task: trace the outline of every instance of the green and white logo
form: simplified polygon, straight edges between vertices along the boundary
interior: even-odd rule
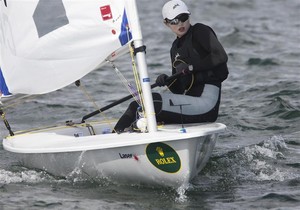
[[[168,145],[163,143],[154,143],[147,145],[146,152],[146,154],[150,162],[157,168],[165,172],[171,173],[175,173],[179,171],[181,167],[181,163],[180,158],[174,149]]]

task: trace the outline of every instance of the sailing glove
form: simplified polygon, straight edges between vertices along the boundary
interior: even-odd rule
[[[185,75],[189,74],[191,69],[189,68],[192,68],[192,65],[189,65],[185,63],[181,63],[177,65],[176,68],[176,73],[183,73],[181,74]]]
[[[158,76],[156,80],[156,84],[160,87],[167,85],[167,81],[168,77],[166,74],[162,74]]]

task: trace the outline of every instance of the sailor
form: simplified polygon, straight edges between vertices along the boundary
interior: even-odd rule
[[[177,79],[170,81],[169,76],[165,74],[159,75],[156,80],[157,86],[167,86],[172,93],[153,93],[154,107],[157,121],[165,124],[192,123],[213,122],[217,120],[221,96],[221,83],[227,78],[228,74],[227,62],[228,58],[225,51],[212,28],[201,23],[191,25],[190,20],[191,13],[185,3],[180,0],[171,0],[164,5],[162,9],[162,14],[164,23],[176,36],[170,51],[172,68],[172,75],[180,75]],[[136,111],[139,105],[135,102],[132,102],[126,111],[117,123],[114,129],[115,132],[122,132],[136,120]]]

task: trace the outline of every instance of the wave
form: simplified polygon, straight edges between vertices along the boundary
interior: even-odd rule
[[[236,27],[233,27],[227,34],[222,37],[222,42],[226,45],[231,46],[231,48],[235,46],[239,48],[241,48],[242,45],[244,49],[247,46],[254,46],[258,44],[259,44],[259,40],[255,40],[255,37],[248,33]]]
[[[253,66],[252,65],[262,66],[266,66],[270,65],[274,66],[275,64],[275,66],[279,65],[279,64],[275,58],[263,58],[265,59],[259,58],[249,58],[247,62],[247,65]]]
[[[273,203],[276,200],[282,202],[297,202],[297,204],[300,200],[296,198],[296,196],[292,194],[285,194],[273,193],[269,193],[265,195],[260,198],[259,200],[264,200],[269,199],[267,200],[272,200]]]
[[[233,151],[228,152],[222,155],[212,157],[208,164],[201,173],[199,177],[197,177],[196,184],[203,184],[202,181],[205,180],[212,183],[208,184],[216,185],[223,186],[228,185],[232,186],[235,183],[247,182],[278,181],[284,181],[288,180],[299,179],[299,174],[294,166],[291,166],[292,162],[289,162],[289,157],[293,151],[289,149],[282,136],[274,136],[269,139],[265,140],[258,144],[252,145]],[[211,177],[208,179],[203,177]]]
[[[288,120],[299,118],[300,118],[300,110],[292,105],[286,100],[279,96],[276,96],[267,107],[267,109],[263,111],[265,112],[264,117],[276,116],[277,117],[281,119]]]

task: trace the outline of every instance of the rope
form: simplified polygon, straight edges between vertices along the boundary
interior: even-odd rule
[[[20,97],[14,96],[14,95],[10,97],[15,97],[11,100],[15,101],[15,102],[8,105],[3,106],[3,105],[0,100],[0,103],[1,107],[5,109],[12,107],[15,107],[19,105],[19,104],[23,104],[24,102],[23,98],[24,99],[28,99],[26,98],[30,99],[29,98],[31,99],[36,97],[38,95],[24,95]],[[1,96],[0,98],[1,100]]]
[[[110,61],[106,61],[109,62],[111,64],[119,78],[122,82],[129,92],[133,97],[136,102],[140,105],[140,104],[139,100],[140,102],[139,96],[137,92],[139,91],[135,89],[132,85],[124,76],[120,71],[114,64],[114,63]]]
[[[78,81],[76,81],[76,87],[77,85],[84,94],[88,100],[92,102],[95,108],[95,109],[99,110],[99,113],[103,116],[104,120],[104,122],[108,124],[110,127],[112,131],[113,127],[113,126],[110,121],[103,111],[102,113],[100,108],[92,96],[89,94],[84,85],[82,85],[82,83]]]
[[[134,88],[123,75],[115,65],[114,63],[108,60],[105,61],[109,63],[110,63],[114,69],[117,74],[119,78],[126,87],[129,92],[130,92],[134,99],[143,109],[144,111],[143,100],[141,91],[141,87],[139,77],[134,58],[134,49],[130,46],[132,45],[128,44],[131,57],[132,66],[134,78],[137,86],[137,90],[134,90]],[[108,121],[109,122],[107,118],[103,112],[102,113],[99,107],[91,96],[86,90],[85,87],[80,85],[80,82],[79,85],[75,84],[78,86],[79,86],[82,91],[87,98],[91,101],[92,101],[96,109],[103,115],[107,122]],[[129,27],[127,26],[126,25],[128,42],[130,41],[129,31]],[[110,125],[111,127],[111,123],[107,123]]]
[[[194,75],[192,72],[192,79],[190,84],[188,88],[188,90],[187,88],[184,92],[184,95],[191,89],[194,83],[195,77],[194,79]],[[175,60],[173,61],[172,66],[174,68],[176,68],[175,63],[177,62],[181,62],[187,64],[186,62],[180,59]],[[172,83],[167,86],[168,89],[178,80],[176,79],[172,81]]]
[[[134,53],[134,49],[131,45],[127,45],[129,46],[130,56],[131,56],[132,68],[135,81],[137,88],[137,92],[139,96],[140,101],[136,101],[140,106],[142,109],[143,114],[145,117],[144,101],[140,80],[136,66],[136,65],[134,57],[135,51]],[[129,29],[130,28],[126,27],[127,31],[127,35],[129,38]]]
[[[192,74],[192,80],[188,89],[186,91],[185,89],[184,95],[190,90],[193,85],[194,81],[194,74]]]
[[[11,107],[15,107],[22,103],[24,103],[24,100],[21,99],[28,98],[32,98],[37,97],[34,95],[24,95],[20,97],[14,96],[11,97],[17,97],[15,98],[11,99],[15,101],[15,102],[5,106],[4,107],[0,100],[0,114],[3,121],[6,127],[9,132],[10,136],[14,136],[15,135],[11,128],[9,123],[5,116],[7,114],[3,110]],[[1,100],[1,95],[0,98]]]
[[[177,59],[173,61],[172,66],[174,68],[176,68],[175,64],[176,62],[180,62],[186,64],[188,64],[186,62],[180,59]]]

